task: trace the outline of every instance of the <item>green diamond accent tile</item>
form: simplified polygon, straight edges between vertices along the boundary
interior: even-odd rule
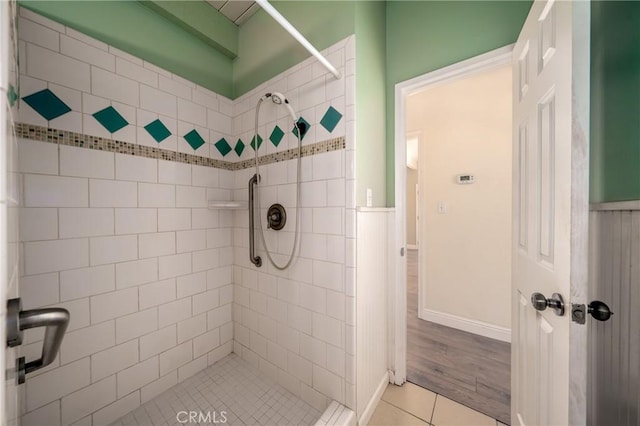
[[[234,148],[234,150],[238,156],[239,158],[241,155],[245,148],[245,145],[241,139],[238,139],[238,140]]]
[[[259,149],[263,141],[262,137],[258,134],[257,136],[258,142],[258,149]],[[255,152],[256,148],[255,145],[255,141],[256,137],[254,136],[251,141],[250,145],[254,150]]]
[[[56,96],[53,92],[48,89],[43,90],[24,97],[23,100],[39,114],[47,120],[51,120],[63,115],[71,111],[71,108]]]
[[[183,137],[194,150],[196,150],[200,147],[205,144],[205,141],[195,129],[194,129],[189,132],[183,136]]]
[[[13,107],[19,97],[19,95],[15,90],[14,86],[11,84],[9,84],[9,89],[7,93],[7,97],[9,102],[10,107]]]
[[[284,133],[279,126],[276,125],[273,130],[270,136],[269,135],[269,139],[273,144],[276,148],[277,147],[281,141],[284,135]]]
[[[113,133],[121,129],[129,124],[112,106],[106,108],[93,114],[93,117],[104,127],[111,133]]]
[[[218,141],[214,145],[224,158],[232,149],[231,147],[228,143],[224,138],[222,138]]]
[[[301,129],[301,139],[302,141],[307,133],[307,132],[310,127],[310,124],[302,117],[300,117],[297,122],[297,126],[293,126],[292,132],[297,138],[298,136],[298,128],[300,125]]]
[[[164,140],[172,134],[167,127],[158,119],[156,119],[144,127],[147,132],[159,143]]]
[[[324,115],[320,122],[320,123],[325,129],[331,133],[335,128],[341,119],[343,115],[331,106],[330,106]]]

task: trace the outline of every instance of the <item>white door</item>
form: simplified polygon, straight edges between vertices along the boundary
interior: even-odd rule
[[[535,1],[513,51],[514,98],[513,123],[514,140],[513,248],[512,381],[512,425],[562,425],[585,424],[586,362],[585,327],[571,323],[571,303],[585,303],[587,276],[589,107],[589,35],[590,23],[589,2]],[[535,310],[531,298],[537,292],[550,299],[555,292],[562,296],[566,308],[561,317],[553,309]]]

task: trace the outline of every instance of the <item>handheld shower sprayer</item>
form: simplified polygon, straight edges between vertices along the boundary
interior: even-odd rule
[[[265,100],[269,98],[271,99],[273,103],[278,105],[282,105],[286,107],[294,123],[297,122],[297,117],[294,111],[286,97],[282,93],[276,92],[268,93],[264,95],[262,99]]]
[[[298,122],[298,117],[286,98],[282,93],[274,92],[263,95],[258,101],[255,112],[255,135],[258,134],[259,113],[261,104],[269,98],[274,104],[285,106],[298,131],[294,132],[298,139],[296,162],[295,209],[295,220],[294,239],[289,257],[284,265],[277,264],[273,258],[267,245],[265,239],[262,220],[259,220],[260,239],[266,255],[273,267],[279,270],[285,270],[292,264],[299,243],[300,225],[300,210],[299,206],[300,192],[300,185],[302,146],[302,139],[307,129],[304,122]],[[249,225],[250,251],[250,260],[259,268],[262,264],[261,258],[255,255],[254,234],[254,220],[252,207],[254,203],[253,196],[254,192],[253,187],[257,187],[255,194],[255,201],[260,207],[260,177],[258,153],[258,148],[254,148],[255,173],[249,182],[250,221]],[[284,228],[287,215],[284,207],[279,204],[273,204],[269,209],[267,219],[267,228],[273,230],[280,230]]]

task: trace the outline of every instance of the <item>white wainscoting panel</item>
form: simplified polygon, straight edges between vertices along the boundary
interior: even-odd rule
[[[627,426],[640,424],[640,206],[638,202],[593,204],[590,219],[590,277],[589,300],[600,300],[609,306],[614,315],[606,322],[596,321],[588,315],[587,324],[589,329],[588,386],[588,424],[599,425],[605,424]]]
[[[356,322],[357,326],[356,347],[357,385],[357,413],[360,424],[366,424],[382,394],[379,389],[383,391],[388,382],[387,295],[390,244],[394,241],[389,238],[389,231],[392,227],[394,216],[393,210],[388,209],[359,208],[357,215],[357,237]]]

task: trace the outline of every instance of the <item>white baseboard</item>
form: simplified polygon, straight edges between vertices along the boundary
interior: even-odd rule
[[[511,330],[509,329],[480,321],[472,320],[449,314],[428,309],[423,309],[419,317],[424,320],[465,331],[486,337],[506,342],[511,342]]]
[[[416,250],[420,247],[416,244],[407,244],[407,249],[414,250]]]
[[[366,426],[369,422],[389,382],[389,377],[388,372],[385,372],[379,383],[378,387],[365,407],[363,411],[358,420],[358,425],[362,425]]]

